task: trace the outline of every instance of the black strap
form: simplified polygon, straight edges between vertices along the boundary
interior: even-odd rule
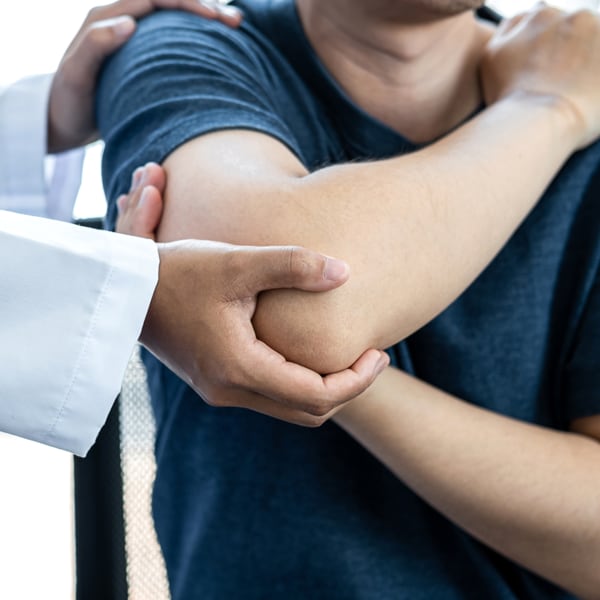
[[[495,24],[499,24],[503,19],[501,14],[485,5],[477,11],[478,16],[482,19],[487,20]]]

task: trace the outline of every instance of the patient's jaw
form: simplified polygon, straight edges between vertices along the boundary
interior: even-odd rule
[[[320,60],[355,104],[414,143],[427,143],[437,139],[463,122],[481,106],[482,100],[479,78],[479,65],[484,48],[492,34],[492,28],[477,19],[471,9],[480,5],[479,0],[414,0],[367,2],[355,0],[329,0],[326,4],[312,0],[297,0],[298,11],[307,36]]]
[[[350,13],[361,15],[368,20],[418,23],[446,18],[479,8],[484,4],[484,0],[328,0],[326,5],[322,0],[297,0],[297,4],[304,7],[311,6],[318,10],[332,10],[341,15]]]
[[[484,4],[483,0],[399,0],[395,3],[402,6],[403,10],[407,11],[411,11],[415,14],[423,13],[424,15],[428,14],[440,17],[446,17],[456,15],[469,10],[473,10],[480,7]]]

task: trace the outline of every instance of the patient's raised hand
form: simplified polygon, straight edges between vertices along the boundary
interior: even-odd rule
[[[600,90],[598,70],[600,63],[600,15],[587,9],[568,14],[540,3],[532,10],[504,22],[490,41],[482,62],[481,76],[486,102],[491,103],[510,95],[527,96],[557,107],[556,113],[571,123],[576,145],[580,149],[600,137]]]

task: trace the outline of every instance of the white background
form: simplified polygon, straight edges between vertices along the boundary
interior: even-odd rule
[[[510,16],[526,9],[537,2],[528,0],[490,0],[486,3],[503,14]],[[600,2],[597,0],[547,0],[548,3],[558,6],[566,10],[575,10],[581,8],[598,8]]]
[[[33,74],[53,72],[56,68],[64,51],[79,28],[90,8],[104,3],[92,0],[2,0],[0,11],[0,85],[6,84],[25,76]],[[90,148],[84,169],[83,183],[75,210],[76,217],[98,216],[103,214],[105,206],[99,169],[101,153],[101,144],[96,144]]]
[[[64,453],[0,434],[0,598],[11,600],[67,600],[72,597],[73,581],[72,550],[71,457]],[[4,0],[0,15],[0,54],[2,61],[0,71],[0,86],[31,74],[54,71],[66,47],[78,29],[88,10],[96,3],[91,0]],[[103,214],[104,205],[99,172],[101,144],[92,148],[86,163],[83,184],[76,208],[76,216],[91,216]],[[528,0],[497,0],[489,3],[498,10],[510,15],[535,3]],[[563,8],[598,7],[598,0],[556,0]]]

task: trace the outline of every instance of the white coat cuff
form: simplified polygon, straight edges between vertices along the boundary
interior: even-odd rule
[[[47,443],[67,449],[78,455],[85,456],[95,441],[120,391],[126,368],[142,329],[158,278],[158,253],[156,245],[151,241],[117,234],[107,233],[111,267],[96,303],[96,309],[88,324],[88,334],[82,345],[79,362],[75,371],[65,408],[52,431],[48,435]]]
[[[128,361],[142,328],[158,277],[158,252],[155,244],[149,240],[89,229],[59,222],[0,211],[0,249],[4,258],[0,265],[0,322],[2,333],[0,348],[0,430],[84,455],[95,440],[119,391]]]

